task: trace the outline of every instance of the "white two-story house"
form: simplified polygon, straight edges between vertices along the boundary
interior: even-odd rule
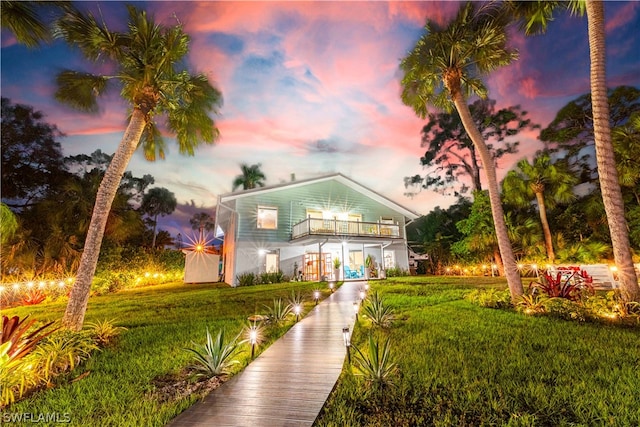
[[[301,277],[305,280],[346,280],[363,278],[367,256],[371,256],[379,271],[392,267],[409,268],[405,226],[420,215],[339,173],[314,178],[221,195],[218,199],[216,217],[217,229],[224,232],[223,259],[223,276],[226,283],[236,286],[238,275],[249,272],[256,273],[281,271],[292,277]],[[340,260],[339,278],[334,272],[333,263],[336,258]]]

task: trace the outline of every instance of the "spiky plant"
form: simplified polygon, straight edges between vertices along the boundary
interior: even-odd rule
[[[377,291],[373,291],[370,295],[364,309],[364,313],[371,321],[373,325],[383,328],[387,328],[390,327],[395,317],[393,308],[385,304],[384,300]]]
[[[115,320],[111,319],[112,320],[105,320],[87,323],[88,330],[98,345],[103,346],[107,345],[110,342],[116,337],[123,331],[127,330],[127,328],[115,325]]]
[[[370,334],[368,338],[368,346],[364,353],[358,347],[354,347],[355,351],[353,364],[356,369],[355,375],[360,376],[376,390],[381,390],[393,384],[392,379],[398,369],[397,365],[393,359],[391,353],[390,338],[387,338],[382,344]]]
[[[291,312],[291,304],[287,304],[280,298],[278,298],[273,300],[272,306],[267,306],[269,319],[272,322],[277,324],[283,322]]]
[[[224,333],[223,329],[219,330],[214,340],[207,327],[206,334],[206,341],[204,345],[193,343],[194,348],[186,348],[184,349],[193,353],[195,362],[191,367],[194,371],[196,376],[209,378],[229,373],[232,366],[239,363],[234,357],[237,353],[238,349],[238,336],[228,342],[225,342]]]

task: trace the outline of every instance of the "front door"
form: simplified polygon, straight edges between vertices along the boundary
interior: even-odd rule
[[[265,271],[268,273],[275,273],[279,271],[279,257],[277,253],[267,253],[265,257]]]

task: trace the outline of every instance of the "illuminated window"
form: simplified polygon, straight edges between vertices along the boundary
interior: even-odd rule
[[[273,207],[262,207],[258,206],[257,229],[277,229],[278,209]]]

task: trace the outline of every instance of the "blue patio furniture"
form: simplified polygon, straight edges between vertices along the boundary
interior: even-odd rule
[[[344,270],[344,274],[346,279],[351,279],[358,278],[358,272],[356,271],[351,270],[350,267],[345,265]]]

